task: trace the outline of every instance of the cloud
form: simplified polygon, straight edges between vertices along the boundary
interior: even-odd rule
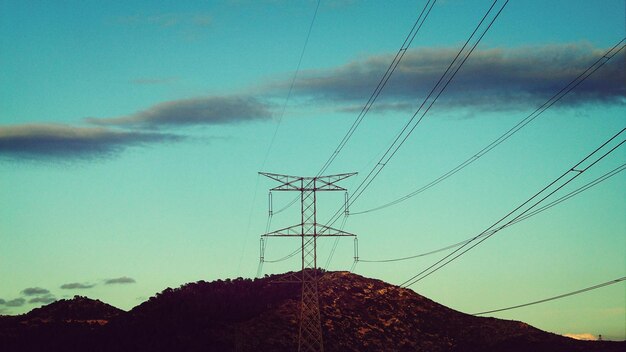
[[[56,301],[57,299],[52,295],[48,294],[48,295],[41,296],[39,297],[35,297],[29,300],[28,303],[39,303],[48,304]]]
[[[31,288],[27,288],[21,291],[22,294],[26,296],[32,296],[41,295],[45,295],[50,294],[50,291],[46,289],[38,287],[35,287]]]
[[[86,118],[87,122],[98,125],[104,125],[145,128],[153,129],[163,127],[230,124],[252,120],[260,120],[269,119],[271,115],[268,105],[250,97],[232,96],[224,97],[207,97],[164,102],[130,115],[111,118]]]
[[[136,282],[135,279],[128,277],[123,276],[125,277],[114,278],[105,280],[105,284],[107,285],[114,284],[131,284]]]
[[[582,43],[527,47],[479,49],[472,54],[438,102],[438,106],[451,107],[470,107],[499,110],[512,109],[545,100],[557,92],[603,55],[606,50]],[[392,60],[393,55],[377,55],[348,63],[339,67],[321,70],[311,70],[302,72],[294,88],[294,94],[302,98],[339,105],[342,110],[356,109],[354,104],[362,105],[369,96]],[[418,48],[408,52],[383,91],[373,108],[378,110],[403,108],[410,102],[413,110],[437,81],[457,52],[458,48]],[[572,92],[571,97],[563,100],[560,104],[605,103],[615,103],[622,104],[626,102],[626,87],[623,83],[626,79],[625,67],[620,64],[625,58],[623,50]],[[285,80],[266,85],[270,91],[285,91],[291,82]]]
[[[577,334],[570,333],[562,335],[568,337],[578,340],[587,340],[594,341],[598,339],[597,336],[593,335],[589,333],[585,333]]]
[[[4,305],[8,307],[18,307],[23,306],[26,302],[27,301],[23,298],[15,298],[17,299],[10,300],[5,302]]]
[[[118,152],[130,146],[177,141],[182,137],[170,134],[121,131],[108,129],[101,127],[76,127],[54,124],[26,124],[22,125],[0,126],[0,157],[6,157],[16,159],[63,158],[87,158],[107,156]]]
[[[68,283],[60,286],[61,289],[89,289],[94,287],[95,285],[96,284],[92,284],[74,283]]]

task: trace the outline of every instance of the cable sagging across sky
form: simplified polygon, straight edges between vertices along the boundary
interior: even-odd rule
[[[622,164],[622,165],[571,192],[517,219],[513,222],[504,227],[491,230],[482,234],[479,238],[490,235],[506,227],[511,226],[540,213],[569,199],[593,187],[625,170],[626,170],[626,164]],[[437,249],[414,255],[396,258],[378,259],[379,260],[361,259],[359,258],[358,262],[379,263],[395,262],[413,259],[430,255],[461,246],[473,240],[474,237]]]
[[[494,1],[479,22],[442,75],[424,99],[419,107],[398,134],[380,159],[348,199],[348,208],[362,195],[362,193],[366,190],[412,133],[448,86],[492,26],[510,0],[506,0],[484,28],[483,25],[491,14],[499,0]],[[327,226],[331,226],[338,220],[343,210],[339,209],[330,219],[327,223]],[[471,45],[470,44],[481,28],[483,28],[481,33],[477,37]],[[328,264],[332,259],[332,252],[327,261]],[[422,112],[420,117],[416,120],[415,118]]]
[[[407,200],[431,188],[455,174],[470,165],[508,139],[513,135],[523,128],[564,97],[610,60],[626,46],[623,44],[626,38],[624,38],[600,57],[585,70],[530,114],[523,119],[510,129],[472,156],[442,175],[425,185],[405,195],[394,200],[372,208],[361,211],[355,211],[350,213],[350,215],[356,215],[363,214],[383,209],[397,204]]]
[[[403,282],[400,286],[404,287],[408,287],[432,274],[469,251],[504,228],[531,212],[548,198],[571,182],[603,159],[626,142],[625,138],[612,147],[606,147],[614,142],[626,129],[624,128],[600,146],[543,188],[492,225],[463,245],[425,269]],[[464,248],[474,242],[476,242],[467,248]],[[604,151],[608,148],[611,148],[607,151]]]
[[[369,186],[408,138],[423,119],[440,96],[445,90],[489,30],[509,2],[506,0],[475,40],[471,46],[470,44],[484,24],[486,20],[492,12],[498,0],[495,0],[489,8],[442,75],[418,108],[409,120],[400,131],[386,151],[366,177],[359,185],[349,198],[348,202],[350,207],[356,201]],[[338,219],[342,212],[340,208],[331,218],[326,225],[332,226]],[[419,118],[416,117],[422,112]]]
[[[626,280],[626,276],[620,278],[596,285],[582,289],[567,293],[552,297],[531,302],[523,304],[497,309],[472,314],[475,315],[481,315],[510,310],[528,306],[542,303],[563,298],[582,293],[586,292],[600,288],[618,283]]]
[[[328,159],[317,174],[317,176],[321,176],[329,167],[344,147],[365,116],[367,114],[389,80],[425,22],[437,0],[428,0],[422,9],[420,13],[389,66],[379,81],[376,87],[348,131],[344,136],[335,150]],[[266,261],[264,262],[273,263],[283,261],[292,257],[298,253],[300,249],[296,249],[295,251],[283,257],[273,261]],[[296,196],[292,201],[273,213],[274,214],[280,213],[292,206],[299,199]],[[335,239],[332,252],[333,254],[339,239]],[[330,263],[332,255],[328,258],[326,268]],[[293,81],[290,92],[293,86]]]
[[[429,15],[436,1],[428,0],[424,6],[400,48],[373,92],[353,123],[336,148],[329,158],[318,172],[317,176],[322,175],[332,163],[347,143],[350,138],[358,127],[373,105],[391,77],[421,28]]]
[[[379,81],[376,87],[363,107],[355,120],[351,126],[329,158],[324,164],[316,176],[321,176],[330,166],[345,146],[350,138],[358,127],[373,105],[391,77],[429,15],[437,0],[428,0],[422,9],[418,17],[394,57],[388,68]],[[275,214],[280,213],[292,206],[299,199],[296,196],[294,199],[278,210],[273,213]],[[293,82],[289,92],[293,87]]]

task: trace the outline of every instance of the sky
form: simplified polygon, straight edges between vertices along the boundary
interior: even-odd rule
[[[91,1],[7,1],[0,2],[0,276],[0,314],[20,314],[58,299],[82,294],[127,310],[166,288],[194,281],[256,276],[259,262],[259,240],[268,222],[268,191],[278,183],[258,175],[258,171],[313,177],[339,145],[403,43],[427,1],[319,1],[286,1],[129,1],[116,3]],[[448,179],[399,204],[363,214],[358,213],[391,202],[431,182],[474,155],[519,123],[626,37],[626,6],[624,0],[511,1],[506,6],[440,97],[366,190],[351,204],[344,230],[358,236],[360,260],[377,260],[410,256],[438,249],[480,234],[626,127],[626,63],[622,49],[571,92],[502,143]],[[526,303],[570,292],[626,276],[626,172],[621,172],[557,205],[497,233],[461,257],[409,288],[455,310],[474,313]],[[412,116],[493,2],[437,0],[384,90],[325,173],[359,172],[339,185],[355,190]],[[626,340],[626,285],[622,282],[568,298],[489,315],[522,321],[549,332]],[[358,262],[354,273],[400,285],[447,254],[442,252],[409,260],[386,263]],[[573,191],[623,165],[626,149],[623,144],[546,200],[541,206]],[[350,270],[354,257],[352,239],[341,239],[329,261],[334,239],[319,239],[318,264],[331,270]],[[318,219],[323,224],[344,203],[341,191],[319,194]],[[282,258],[298,247],[298,239],[270,238],[265,251],[266,260]],[[298,204],[272,216],[270,231],[300,223]],[[299,255],[282,262],[263,264],[263,275],[300,269]],[[272,205],[275,211],[292,202],[294,194],[274,192]],[[625,139],[623,132],[609,147]]]

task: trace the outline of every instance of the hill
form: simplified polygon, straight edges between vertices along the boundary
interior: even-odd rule
[[[71,299],[65,299],[59,300],[42,307],[34,309],[25,315],[22,321],[61,322],[78,322],[95,323],[103,325],[113,318],[125,312],[124,311],[100,301],[81,296],[75,296]]]
[[[0,350],[7,351],[41,350],[58,351],[297,351],[299,284],[273,284],[278,275],[255,280],[243,279],[190,283],[175,289],[168,288],[126,313],[103,308],[98,316],[91,314],[80,315],[76,310],[65,316],[61,305],[51,308],[57,302],[25,315],[46,312],[55,312],[54,316],[90,317],[80,322],[72,317],[61,323],[44,323],[24,329],[22,321],[0,324]],[[327,272],[322,275],[319,288],[325,351],[606,351],[624,351],[626,343],[579,341],[545,332],[520,322],[472,316],[448,308],[406,289],[345,272]],[[88,322],[98,317],[107,320],[109,324],[93,324]],[[76,302],[65,306],[76,308],[81,306]]]
[[[0,316],[0,351],[47,351],[78,350],[82,347],[87,346],[96,338],[101,340],[102,326],[125,312],[115,307],[99,301],[80,296],[75,296],[71,299],[63,299],[33,310],[26,314],[17,316]]]

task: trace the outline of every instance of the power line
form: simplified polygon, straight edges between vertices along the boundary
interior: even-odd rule
[[[325,262],[324,270],[327,270],[330,264],[332,258],[337,248],[338,244],[338,239],[335,239],[328,258],[327,259],[326,264]],[[343,218],[340,228],[342,230],[343,230],[346,224],[348,216],[347,217],[347,213]],[[357,257],[355,255],[355,261]]]
[[[275,260],[269,260],[265,259],[264,262],[269,263],[275,263],[283,261],[293,257],[294,256],[300,252],[302,250],[299,248],[295,251],[294,251],[287,255]]]
[[[423,101],[420,106],[401,130],[379,161],[357,188],[355,192],[349,198],[349,206],[362,194],[395,154],[422,120],[439,97],[445,90],[488,31],[508,3],[508,0],[501,7],[488,24],[468,51],[464,55],[462,59],[459,59],[489,15],[498,1],[494,0],[491,6],[484,15],[455,57],[441,76],[438,81]],[[328,223],[332,224],[337,221],[338,217],[341,213],[341,208],[335,214]],[[434,98],[430,102],[417,121],[414,122],[417,116],[434,94]]]
[[[389,66],[384,74],[379,81],[376,87],[370,96],[368,100],[347,132],[344,136],[335,150],[316,175],[319,176],[324,173],[344,147],[365,116],[369,111],[376,100],[391,77],[429,15],[437,0],[428,0],[422,9],[420,13]],[[299,199],[296,196],[292,201],[272,214],[276,214],[280,213],[292,206]],[[265,261],[268,262],[279,262],[290,258],[298,253],[299,249],[296,249],[295,251],[281,258],[274,261]],[[338,242],[336,239],[332,249],[333,254]],[[331,255],[326,263],[329,263],[332,257]]]
[[[269,147],[265,158],[266,160],[272,147],[278,130],[286,109],[289,100],[290,100],[297,76],[299,72],[306,48],[308,44],[310,36],[318,11],[321,0],[318,0],[313,17],[310,24],[303,48],[300,55],[298,62],[297,67],[295,71],[289,88],[287,97],[282,107],[280,116]],[[297,197],[286,206],[273,213],[273,214],[277,214],[283,211],[295,203],[298,199]],[[265,166],[265,160],[262,165]]]
[[[471,157],[461,163],[429,183],[405,195],[387,203],[362,211],[351,212],[350,215],[356,215],[363,214],[379,210],[395,205],[411,198],[431,188],[460,171],[474,162],[505,141],[535,119],[574,89],[621,51],[626,45],[621,45],[626,39],[624,38],[598,59],[590,66],[530,114],[523,119],[514,126]]]
[[[420,13],[389,66],[383,76],[382,76],[373,92],[353,123],[327,161],[323,165],[317,175],[320,176],[325,172],[345,146],[350,138],[358,127],[373,105],[391,77],[410,46],[430,13],[437,0],[428,0],[422,9]],[[285,206],[274,212],[274,214],[280,213],[292,206],[299,199],[296,197]]]
[[[299,199],[300,198],[296,197],[286,205],[281,208],[273,213],[273,214],[277,214],[282,212],[289,208],[290,207],[298,201]]]
[[[303,47],[301,51],[297,65],[291,81],[287,96],[283,105],[269,146],[264,159],[261,169],[263,169],[272,148],[278,131],[284,115],[286,108],[291,97],[292,93],[301,65],[310,37],[314,23],[315,22],[321,0],[318,0],[316,6],[313,17],[312,17]]]
[[[481,41],[509,2],[509,0],[505,1],[486,27],[471,46],[469,50],[465,52],[466,49],[492,11],[499,0],[495,0],[489,8],[442,75],[418,108],[396,137],[380,159],[350,197],[348,201],[348,206],[351,206],[369,186],[408,138],[430,110],[439,97],[445,90]],[[332,226],[338,219],[341,213],[340,208],[331,218],[326,224]],[[423,111],[421,115],[416,122],[413,122],[417,116],[434,94],[434,97]],[[332,253],[329,259],[329,262],[332,258]],[[460,56],[464,53],[463,57]]]
[[[432,1],[428,0],[422,9],[417,19],[414,23],[411,29],[400,48],[373,92],[353,123],[336,148],[329,158],[318,172],[318,176],[325,172],[345,146],[350,138],[358,127],[365,116],[367,114],[394,72],[418,33],[431,11],[437,0]]]
[[[625,170],[626,170],[626,164],[622,164],[622,165],[569,193],[531,212],[509,224],[505,227],[508,227],[527,219],[563,202],[587,190]],[[437,253],[463,245],[473,240],[474,237],[437,249],[414,255],[396,258],[380,259],[378,260],[358,259],[359,262],[380,263],[395,262],[413,259],[430,255]],[[484,237],[500,230],[500,228],[483,233],[480,237]]]
[[[604,158],[625,143],[626,139],[623,140],[603,154],[598,157],[594,156],[624,132],[626,128],[624,128],[605,142],[584,158],[520,205],[468,242],[449,254],[404,282],[399,286],[408,287],[437,271],[486,240],[502,229],[508,226],[531,211],[549,197],[561,189]],[[500,224],[519,210],[523,208],[535,199],[541,197],[541,198],[512,219],[501,225]],[[460,251],[475,240],[479,241],[462,251]],[[588,160],[595,157],[587,166],[582,167]],[[557,185],[562,179],[566,179],[562,184]],[[493,231],[487,235],[483,235],[489,231]],[[566,178],[573,173],[573,176]],[[554,185],[555,189],[551,190]],[[547,191],[547,195],[543,196]]]
[[[529,306],[554,300],[578,294],[593,290],[610,285],[621,282],[626,280],[626,276],[620,278],[596,285],[575,291],[544,299],[527,303],[509,307],[486,311],[478,313],[474,313],[473,315],[481,315],[503,311]]]

